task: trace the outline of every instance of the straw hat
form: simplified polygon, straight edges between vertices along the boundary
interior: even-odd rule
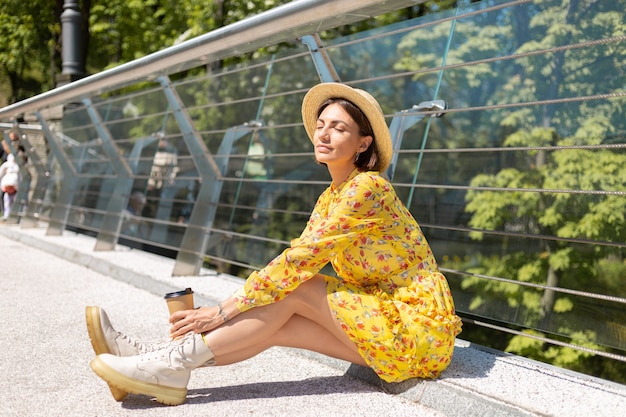
[[[304,97],[302,105],[302,117],[305,129],[312,142],[317,122],[317,118],[319,109],[324,102],[331,98],[342,98],[349,101],[358,107],[364,114],[369,121],[373,131],[373,136],[377,146],[380,169],[382,173],[390,164],[393,150],[391,136],[381,108],[379,104],[374,97],[364,90],[356,89],[341,83],[321,83],[311,88]]]

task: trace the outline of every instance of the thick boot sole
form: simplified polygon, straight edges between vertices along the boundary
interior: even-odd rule
[[[113,354],[109,350],[104,335],[102,334],[100,316],[100,307],[94,306],[87,306],[85,310],[85,318],[90,341],[93,349],[96,355],[105,354],[103,353]],[[116,401],[121,401],[127,397],[128,393],[109,384],[109,390]]]
[[[187,388],[179,388],[163,386],[150,383],[131,378],[121,373],[110,367],[98,357],[97,357],[90,362],[90,366],[95,373],[103,379],[111,386],[123,391],[130,393],[150,396],[155,398],[157,402],[167,405],[180,405],[186,400]]]

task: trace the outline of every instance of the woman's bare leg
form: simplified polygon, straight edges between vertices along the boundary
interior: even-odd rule
[[[272,346],[287,346],[310,350],[355,363],[365,365],[355,345],[341,328],[332,313],[328,305],[325,280],[322,276],[318,275],[300,286],[283,300],[272,304],[247,310],[230,321],[205,335],[204,339],[215,355],[217,364],[224,365],[241,361],[250,358]]]
[[[358,353],[331,334],[318,324],[298,315],[294,315],[285,325],[263,342],[238,350],[216,355],[216,366],[227,365],[239,362],[253,357],[271,347],[276,346],[299,348],[317,352],[335,358],[366,366],[366,364]]]

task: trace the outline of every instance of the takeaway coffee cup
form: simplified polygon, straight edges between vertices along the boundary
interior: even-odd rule
[[[167,293],[164,298],[166,300],[170,315],[178,311],[185,310],[189,310],[194,309],[194,303],[193,292],[191,288],[187,288],[184,290],[175,292]]]

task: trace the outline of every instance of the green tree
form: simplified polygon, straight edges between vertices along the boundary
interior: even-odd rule
[[[524,154],[518,154],[512,164],[496,172],[476,175],[469,185],[479,188],[467,193],[467,209],[472,215],[469,225],[478,230],[512,230],[539,236],[555,236],[561,239],[537,239],[538,244],[514,249],[502,247],[502,253],[484,257],[468,271],[478,274],[509,278],[520,281],[624,297],[623,282],[626,272],[623,251],[619,246],[576,244],[574,240],[620,243],[626,241],[626,200],[622,194],[626,189],[626,155],[621,151],[596,146],[610,144],[615,134],[624,137],[623,104],[616,100],[600,100],[558,105],[558,98],[607,93],[623,88],[624,73],[623,66],[624,46],[618,43],[608,48],[574,48],[528,56],[518,61],[517,73],[502,81],[496,102],[557,101],[539,106],[524,106],[517,110],[498,112],[502,132],[508,132],[502,146],[533,148]],[[511,309],[523,305],[526,316],[523,326],[562,336],[576,344],[601,349],[612,345],[600,329],[585,328],[586,305],[581,298],[551,290],[535,291],[507,283],[489,282],[476,278],[468,278],[463,281],[464,288],[474,288],[482,297],[475,299],[472,308],[479,312],[490,299],[505,298]],[[519,53],[570,45],[590,39],[606,39],[623,34],[623,4],[541,1],[536,4],[541,9],[532,15],[524,32],[533,34],[516,48]],[[578,370],[584,370],[591,361],[585,352],[543,344],[539,341],[515,336],[507,346],[508,351]],[[618,309],[615,315],[605,317],[606,325],[614,330],[617,338],[624,338],[626,317]],[[512,191],[482,191],[481,187],[506,188]],[[477,239],[487,238],[489,233],[476,232],[472,236]],[[604,376],[606,369],[592,370]],[[576,193],[579,189],[591,193]],[[609,302],[603,308],[612,308]],[[533,191],[538,189],[558,191]]]
[[[0,101],[0,105],[10,104],[44,91],[50,88],[54,85],[52,81],[57,71],[57,61],[59,52],[58,41],[60,33],[60,10],[59,5],[63,0],[34,0],[26,2],[17,0],[4,0],[0,9],[0,96],[5,99]]]
[[[223,0],[218,1],[198,0],[99,0],[76,0],[83,20],[81,27],[82,39],[87,74],[92,74],[133,60],[287,2],[283,0],[268,1],[258,0],[244,2]],[[55,87],[57,74],[61,73],[61,17],[65,0],[32,0],[27,2],[15,0],[4,0],[0,12],[0,97],[4,97],[4,104],[9,104],[48,90]]]
[[[475,230],[469,235],[482,243],[468,256],[446,256],[443,266],[473,274],[459,277],[461,294],[469,298],[466,312],[524,328],[578,345],[604,350],[623,345],[626,318],[622,306],[514,283],[538,284],[623,297],[626,272],[622,243],[626,240],[626,154],[607,145],[622,142],[626,131],[623,115],[623,98],[564,102],[560,99],[623,91],[625,46],[617,40],[593,46],[586,42],[623,37],[623,1],[616,2],[539,0],[528,4],[480,14],[454,22],[446,21],[410,32],[397,43],[398,57],[394,69],[398,71],[415,71],[422,98],[434,98],[437,90],[453,109],[494,105],[492,110],[453,114],[448,120],[455,128],[444,135],[429,135],[429,148],[511,147],[519,150],[475,155],[469,164],[462,154],[447,153],[439,156],[439,164],[447,166],[445,183],[468,184],[473,188],[466,193],[467,225]],[[608,365],[582,351],[549,345],[535,339],[515,337],[496,347],[550,363],[624,381],[614,372],[615,362]],[[497,108],[499,104],[531,103],[541,101],[547,104]],[[438,77],[439,71],[427,71],[445,64],[454,66]],[[491,2],[481,2],[470,10],[488,7]],[[422,183],[442,182],[422,176]],[[504,278],[509,281],[487,280],[484,276]],[[518,54],[518,59],[493,59]],[[489,231],[506,232],[505,236]]]

